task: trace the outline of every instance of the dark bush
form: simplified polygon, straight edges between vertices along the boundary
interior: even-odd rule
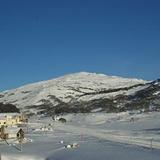
[[[15,112],[19,113],[20,111],[19,110],[15,105],[11,104],[6,104],[0,103],[0,113],[10,113],[11,111],[11,113]]]
[[[60,118],[59,121],[63,123],[66,123],[66,119],[64,118]]]

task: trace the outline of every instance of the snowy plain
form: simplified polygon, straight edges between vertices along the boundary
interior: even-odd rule
[[[28,125],[29,129],[27,134],[26,132],[26,138],[33,140],[23,144],[22,151],[16,150],[19,148],[19,144],[12,142],[8,145],[3,142],[0,143],[1,159],[4,160],[83,160],[99,160],[97,159],[106,160],[159,160],[160,154],[160,113],[158,112],[137,114],[130,114],[127,112],[122,113],[114,114],[99,113],[81,114],[69,114],[62,117],[67,118],[67,123],[63,124],[59,122],[55,122],[50,118],[42,118],[32,117]],[[74,143],[78,143],[80,147],[76,148],[65,148],[66,144],[71,144]]]

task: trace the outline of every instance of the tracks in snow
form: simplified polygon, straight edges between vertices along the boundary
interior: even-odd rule
[[[128,134],[122,131],[121,134],[116,134],[113,132],[109,130],[94,129],[83,127],[79,127],[71,125],[58,125],[60,124],[56,125],[56,129],[60,130],[67,131],[77,134],[86,135],[95,137],[106,140],[114,142],[122,143],[127,144],[140,146],[149,148],[154,149],[160,149],[160,142],[154,141],[155,140],[151,137],[139,137]],[[118,130],[117,132],[119,132]]]

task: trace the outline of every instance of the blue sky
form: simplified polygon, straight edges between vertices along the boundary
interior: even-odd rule
[[[70,73],[84,71],[102,73],[109,75],[116,75],[126,77],[135,77],[150,80],[159,78],[160,74],[160,15],[160,0],[71,0],[6,0],[0,2],[0,90],[14,88],[29,83],[56,77]]]

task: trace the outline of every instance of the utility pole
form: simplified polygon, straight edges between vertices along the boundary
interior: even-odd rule
[[[152,151],[153,148],[153,138],[151,138],[150,147]]]

